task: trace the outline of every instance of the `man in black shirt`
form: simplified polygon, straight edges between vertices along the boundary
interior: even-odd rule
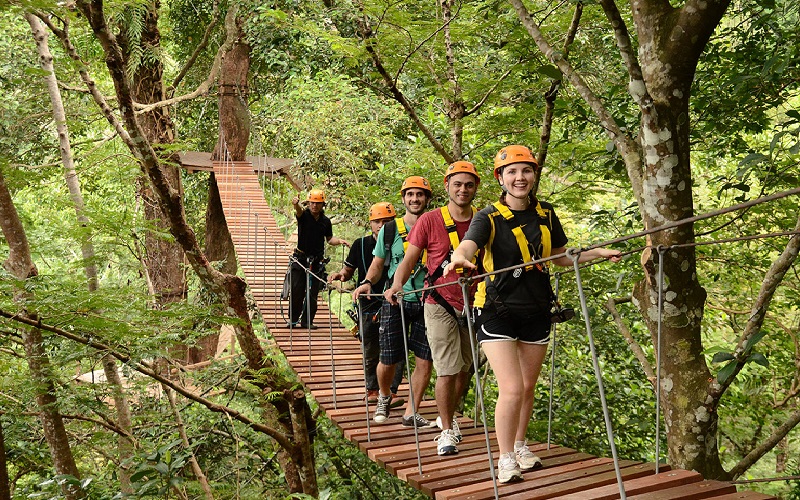
[[[366,278],[367,272],[373,260],[373,251],[375,247],[378,233],[382,227],[396,217],[396,212],[392,204],[387,202],[381,202],[372,205],[369,212],[369,219],[371,234],[354,241],[343,267],[339,272],[331,274],[328,279],[329,283],[335,280],[346,281],[352,279],[357,270],[357,277],[356,282],[360,283]],[[367,397],[370,402],[376,402],[379,388],[376,371],[379,359],[380,346],[379,341],[380,311],[383,297],[371,298],[361,296],[359,300],[362,316],[360,335],[364,346],[365,368],[365,383],[367,391]],[[403,373],[402,362],[397,364],[395,374],[391,387],[391,392],[395,395],[402,380]],[[373,286],[377,290],[382,290],[385,280],[385,275]]]
[[[303,209],[297,196],[293,198],[292,202],[298,225],[298,233],[297,246],[293,255],[300,265],[293,264],[291,269],[290,314],[290,327],[298,324],[302,328],[316,329],[313,320],[317,310],[317,300],[324,276],[324,243],[349,246],[348,242],[332,236],[332,225],[330,219],[324,214],[325,196],[324,191],[317,189],[312,189],[309,193],[307,199],[307,208]],[[315,276],[307,275],[302,266],[308,267]],[[309,289],[309,303],[305,305],[307,285]]]

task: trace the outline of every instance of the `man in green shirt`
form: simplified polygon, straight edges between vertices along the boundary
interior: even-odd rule
[[[375,422],[381,423],[387,420],[392,399],[390,387],[395,371],[395,365],[406,358],[404,334],[409,348],[415,355],[415,369],[411,376],[414,405],[407,403],[402,420],[403,425],[410,427],[431,427],[436,425],[412,410],[419,407],[430,380],[432,369],[432,356],[427,340],[422,303],[418,294],[409,293],[403,297],[402,308],[407,330],[403,332],[400,305],[393,305],[384,300],[381,312],[381,323],[379,335],[380,353],[377,371],[379,387],[379,394],[374,418]],[[374,258],[365,279],[353,293],[354,301],[363,293],[379,293],[383,290],[373,290],[372,285],[379,282],[386,269],[390,281],[404,256],[408,232],[428,206],[432,193],[429,182],[424,177],[410,176],[402,183],[401,194],[406,211],[404,216],[384,225],[379,234],[373,254]],[[416,270],[404,284],[403,289],[407,292],[423,288],[425,274],[421,258]]]

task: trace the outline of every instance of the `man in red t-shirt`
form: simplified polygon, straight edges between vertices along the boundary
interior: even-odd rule
[[[439,456],[458,453],[457,444],[462,438],[454,415],[455,407],[458,399],[466,387],[472,362],[472,354],[462,289],[458,283],[428,290],[425,295],[424,313],[428,339],[437,375],[435,394],[438,412],[437,424],[443,429],[436,439]],[[451,277],[443,277],[443,269],[449,261],[451,254],[466,232],[474,214],[472,203],[481,180],[473,164],[465,161],[457,161],[448,166],[444,178],[444,183],[449,199],[447,206],[421,215],[408,236],[409,243],[404,259],[396,271],[392,285],[385,293],[386,299],[392,303],[397,303],[396,295],[410,275],[423,250],[427,250],[427,286],[435,285],[452,281]]]

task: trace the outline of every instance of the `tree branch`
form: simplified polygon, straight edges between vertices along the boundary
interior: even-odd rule
[[[752,346],[748,346],[748,342],[761,330],[768,309],[776,291],[781,282],[796,260],[800,251],[800,236],[794,236],[789,239],[783,252],[773,263],[762,282],[759,294],[751,310],[750,316],[733,354],[736,361],[736,366],[733,373],[724,382],[712,385],[709,394],[716,398],[721,397],[747,362]],[[800,231],[800,215],[793,230]]]
[[[196,61],[200,54],[208,45],[211,34],[218,22],[219,18],[219,5],[218,0],[214,0],[213,4],[212,17],[211,21],[207,27],[200,42],[195,49],[189,58],[173,81],[172,85],[167,89],[167,93],[171,95],[181,82]]]
[[[540,183],[542,168],[545,164],[548,152],[554,116],[554,111],[558,93],[563,81],[559,78],[558,80],[553,80],[549,89],[545,94],[545,111],[543,115],[540,133],[540,142],[537,154],[537,161],[540,167],[535,176],[532,191],[536,195]],[[566,35],[562,51],[564,59],[568,58],[570,46],[574,41],[580,22],[583,10],[583,3],[579,1],[576,4],[572,19]]]
[[[598,118],[601,126],[607,135],[613,142],[625,161],[632,186],[640,206],[644,205],[641,198],[643,187],[642,170],[633,166],[641,166],[641,159],[640,148],[637,142],[623,132],[597,95],[592,91],[582,77],[560,53],[554,49],[546,39],[521,0],[509,0],[510,4],[514,7],[523,26],[534,41],[539,49],[551,63],[558,67],[565,79],[570,82]]]
[[[213,61],[210,72],[204,81],[200,83],[196,89],[192,92],[158,102],[147,104],[143,104],[132,102],[137,114],[141,114],[150,112],[158,108],[175,105],[181,102],[187,101],[208,93],[212,85],[218,76],[221,66],[223,54],[227,53],[231,48],[235,41],[226,37],[223,43],[218,49]],[[229,15],[233,10],[233,15],[226,16],[225,23],[235,23],[235,13],[236,9],[230,8]],[[84,3],[88,0],[80,0],[80,3]],[[93,3],[99,3],[99,0],[93,0]]]
[[[135,361],[130,356],[120,353],[109,346],[94,340],[90,337],[85,337],[42,323],[41,319],[34,320],[12,313],[0,310],[0,317],[4,317],[14,321],[41,329],[55,334],[62,337],[111,355],[146,376],[153,379],[170,388],[187,398],[204,406],[213,412],[225,414],[255,430],[271,437],[276,440],[281,447],[287,450],[295,450],[295,445],[289,441],[285,435],[272,428],[254,421],[236,410],[216,403],[196,395],[189,390],[160,375],[142,361]]]
[[[94,81],[87,72],[87,66],[82,60],[75,47],[72,43],[68,31],[68,23],[65,19],[63,29],[58,28],[52,21],[51,17],[43,12],[38,11],[34,13],[56,36],[61,42],[67,53],[78,65],[81,78],[101,111],[116,132],[122,139],[131,151],[135,148],[130,136],[115,115],[105,98],[99,91]]]
[[[651,384],[655,389],[656,385],[656,376],[652,366],[643,350],[639,344],[634,338],[618,311],[616,306],[617,304],[631,302],[632,298],[629,296],[622,298],[609,298],[605,305],[605,307],[611,314],[618,328],[629,347],[637,359]]]
[[[627,69],[631,81],[642,81],[643,77],[641,68],[630,38],[630,34],[614,0],[600,0],[600,3],[606,16],[612,27],[619,52]]]
[[[376,42],[374,34],[370,27],[363,5],[358,5],[362,15],[358,20],[358,23],[365,46],[365,49],[371,57],[374,66],[383,79],[393,99],[397,101],[404,109],[411,120],[428,140],[433,147],[444,159],[446,163],[451,163],[455,161],[452,155],[445,149],[432,132],[423,122],[412,105],[398,87],[393,79],[384,66],[380,57],[375,49]]]
[[[758,446],[756,447],[734,466],[729,472],[732,478],[738,478],[760,459],[771,450],[792,430],[800,423],[800,410],[796,410],[785,422],[775,429],[771,435]]]

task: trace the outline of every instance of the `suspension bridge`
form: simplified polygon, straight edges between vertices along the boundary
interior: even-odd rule
[[[760,500],[774,497],[750,491],[739,491],[730,483],[705,480],[698,473],[629,460],[594,456],[552,443],[536,443],[528,446],[542,459],[543,467],[525,474],[522,482],[500,485],[495,482],[490,464],[496,464],[499,452],[492,430],[465,417],[459,419],[463,436],[456,456],[438,456],[434,439],[439,429],[414,429],[402,426],[400,419],[401,411],[395,410],[385,424],[373,424],[370,419],[375,407],[364,401],[364,378],[361,345],[333,314],[326,301],[320,301],[315,321],[319,329],[309,330],[287,327],[286,318],[282,315],[281,288],[292,250],[279,229],[264,195],[264,191],[252,162],[215,162],[213,166],[228,227],[245,277],[269,333],[326,415],[356,447],[387,471],[427,495],[438,500],[470,500],[498,498],[541,499],[549,498],[590,499],[744,499]],[[428,419],[436,419],[435,401],[424,401],[418,411]],[[403,384],[397,394],[408,401],[408,384]]]

